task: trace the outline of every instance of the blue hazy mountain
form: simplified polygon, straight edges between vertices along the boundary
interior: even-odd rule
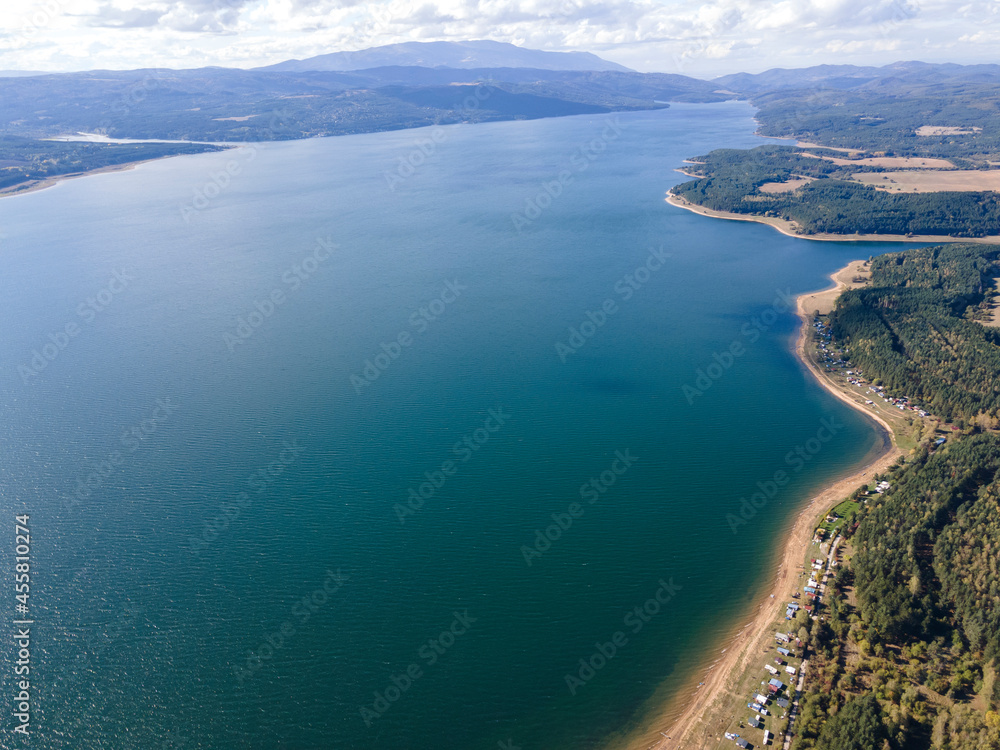
[[[320,55],[302,60],[290,60],[257,69],[286,72],[319,71],[349,71],[391,66],[445,67],[462,69],[479,68],[530,68],[542,70],[631,72],[629,68],[605,60],[588,52],[554,52],[528,49],[511,44],[485,40],[454,42],[407,42],[376,47],[355,51],[343,51]]]

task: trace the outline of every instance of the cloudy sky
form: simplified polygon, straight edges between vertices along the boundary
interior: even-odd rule
[[[761,0],[439,0],[177,0],[22,0],[5,3],[0,15],[0,70],[76,70],[107,68],[231,66],[252,67],[289,59],[405,41],[491,39],[546,50],[585,50],[636,69],[708,77],[741,70],[756,72],[774,67],[796,67],[824,63],[884,64],[900,60],[1000,62],[1000,4],[993,0],[782,0],[774,3]]]

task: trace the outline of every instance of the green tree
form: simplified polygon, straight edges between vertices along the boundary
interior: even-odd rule
[[[869,694],[851,700],[836,714],[826,722],[817,740],[816,746],[817,750],[880,750],[889,738],[889,734],[883,721],[883,713],[876,698]]]

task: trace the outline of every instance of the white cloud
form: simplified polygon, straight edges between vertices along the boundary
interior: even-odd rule
[[[901,59],[952,59],[957,62],[992,61],[1000,26],[1000,7],[991,0],[770,0],[442,0],[69,0],[30,0],[0,23],[0,68],[17,69],[123,68],[156,66],[189,67],[217,64],[251,67],[286,59],[403,41],[491,38],[540,49],[585,49],[638,69],[704,75],[831,62],[882,64]]]

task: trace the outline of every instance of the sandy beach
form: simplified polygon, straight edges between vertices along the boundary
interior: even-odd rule
[[[5,188],[0,189],[0,197],[25,194],[51,187],[63,181],[99,174],[130,170],[142,164],[158,160],[162,158],[169,158],[169,155],[156,158],[103,167],[97,169],[54,176],[41,180],[33,180]]]
[[[823,241],[867,241],[890,242],[953,242],[993,244],[1000,243],[1000,235],[978,238],[959,238],[941,235],[922,235],[844,234],[818,233],[809,235],[801,233],[800,228],[794,222],[774,217],[752,216],[714,210],[698,206],[668,191],[666,202],[674,206],[705,216],[729,220],[754,222],[770,226],[785,235],[801,239]],[[683,170],[676,170],[686,174]]]
[[[0,198],[16,195],[21,195],[51,187],[63,181],[107,173],[126,171],[147,163],[158,161],[164,159],[193,154],[166,154],[161,156],[102,167],[95,169],[57,175],[38,180],[32,180],[15,185],[0,189]],[[236,148],[237,144],[207,144],[211,145],[224,145],[227,149]],[[110,143],[125,142],[131,141],[105,141]],[[188,143],[185,141],[176,141],[180,143]],[[191,142],[195,143],[208,143],[206,142]],[[145,141],[135,141],[144,143]]]
[[[731,635],[705,658],[713,663],[708,670],[697,674],[670,704],[643,731],[632,738],[626,747],[630,750],[680,750],[717,748],[729,717],[731,702],[730,687],[738,683],[740,675],[752,664],[759,664],[762,651],[771,644],[780,602],[787,601],[802,584],[798,577],[818,519],[861,484],[870,482],[874,475],[886,471],[901,455],[888,424],[842,392],[823,376],[806,352],[811,314],[818,307],[832,306],[833,301],[846,287],[858,285],[852,279],[863,271],[864,261],[858,260],[832,274],[833,285],[827,289],[799,295],[797,312],[802,320],[795,347],[796,354],[823,387],[839,399],[879,423],[886,437],[883,447],[859,470],[829,486],[810,500],[794,518],[784,538],[783,550],[771,584],[756,603],[749,620],[734,624]],[[664,720],[670,722],[664,730]]]

